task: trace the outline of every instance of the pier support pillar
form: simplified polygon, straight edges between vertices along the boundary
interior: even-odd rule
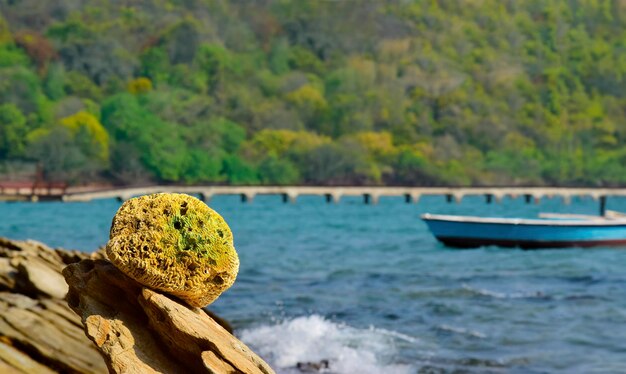
[[[571,196],[569,195],[563,195],[562,198],[563,204],[566,205],[570,205],[571,203]]]
[[[600,216],[604,216],[606,213],[606,206],[607,196],[603,195],[599,197],[600,205],[599,212]]]
[[[204,192],[203,193],[199,193],[199,199],[208,204],[211,200],[212,198],[212,194]]]
[[[131,194],[129,195],[120,195],[116,197],[117,201],[122,202],[124,202],[134,197],[135,196]]]
[[[379,200],[379,195],[375,194],[370,194],[368,193],[363,195],[365,204],[374,205],[378,204]]]
[[[530,204],[532,200],[533,196],[529,194],[525,194],[524,197],[525,202],[526,204]]]
[[[340,195],[336,194],[328,194],[330,193],[325,194],[326,203],[331,203],[338,204],[340,200]]]
[[[491,204],[493,200],[493,195],[491,194],[486,194],[485,196],[486,202],[487,204]]]
[[[254,201],[254,194],[247,194],[243,193],[239,196],[241,196],[241,201],[245,203],[252,203],[253,199]]]
[[[285,193],[283,194],[282,195],[282,199],[284,203],[289,203],[293,204],[296,202],[297,196],[298,195]]]
[[[456,203],[460,203],[462,200],[464,196],[460,194],[446,194],[445,196],[447,204],[448,203],[452,203],[453,201]]]
[[[406,194],[404,195],[405,199],[405,202],[410,204],[411,203],[418,203],[420,198],[420,195],[418,194]]]

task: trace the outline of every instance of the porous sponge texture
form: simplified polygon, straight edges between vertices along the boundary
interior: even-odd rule
[[[109,240],[106,246],[106,253],[111,262],[129,277],[150,288],[163,291],[178,297],[195,307],[204,307],[212,302],[234,283],[239,267],[239,260],[233,244],[233,237],[230,229],[222,217],[197,198],[183,194],[159,193],[130,199],[121,206],[113,219]]]

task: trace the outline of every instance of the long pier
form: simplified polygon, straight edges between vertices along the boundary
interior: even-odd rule
[[[626,196],[626,188],[577,188],[555,187],[417,187],[355,186],[344,187],[338,186],[150,186],[146,187],[116,188],[96,190],[65,189],[41,191],[8,191],[0,192],[0,200],[59,200],[68,202],[87,201],[98,199],[115,198],[122,201],[141,195],[160,192],[177,192],[197,195],[205,201],[209,201],[215,195],[239,195],[244,202],[251,202],[257,195],[281,195],[284,202],[295,202],[300,195],[312,195],[323,196],[327,202],[337,203],[345,196],[362,196],[365,203],[376,204],[382,196],[390,196],[403,197],[407,203],[417,203],[422,196],[436,195],[445,196],[448,202],[461,202],[465,196],[484,196],[487,203],[498,202],[507,197],[517,198],[522,197],[528,203],[540,201],[544,197],[561,197],[565,203],[569,203],[573,197],[581,197],[586,196],[600,200],[601,204],[608,196]]]

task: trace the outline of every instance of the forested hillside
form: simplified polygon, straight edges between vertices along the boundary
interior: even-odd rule
[[[122,184],[153,183],[496,185],[626,185],[626,0],[519,1],[515,0],[315,1],[285,0],[234,1],[186,0],[54,0],[0,0],[0,169],[8,170],[26,162],[42,164],[47,178],[78,184],[104,180]]]

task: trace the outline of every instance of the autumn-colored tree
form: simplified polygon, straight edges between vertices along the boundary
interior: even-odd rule
[[[50,61],[58,57],[57,53],[50,42],[45,37],[34,31],[25,31],[17,33],[14,37],[16,44],[25,50],[25,51],[31,59],[37,66],[40,73],[44,73]]]
[[[103,126],[95,116],[87,112],[82,111],[60,120],[60,125],[68,130],[72,136],[77,136],[84,133],[88,140],[83,149],[86,154],[90,154],[97,159],[104,163],[108,162],[109,154],[109,135]]]
[[[143,94],[148,92],[152,90],[152,82],[147,78],[143,77],[139,77],[130,81],[128,84],[128,92],[135,94]]]

